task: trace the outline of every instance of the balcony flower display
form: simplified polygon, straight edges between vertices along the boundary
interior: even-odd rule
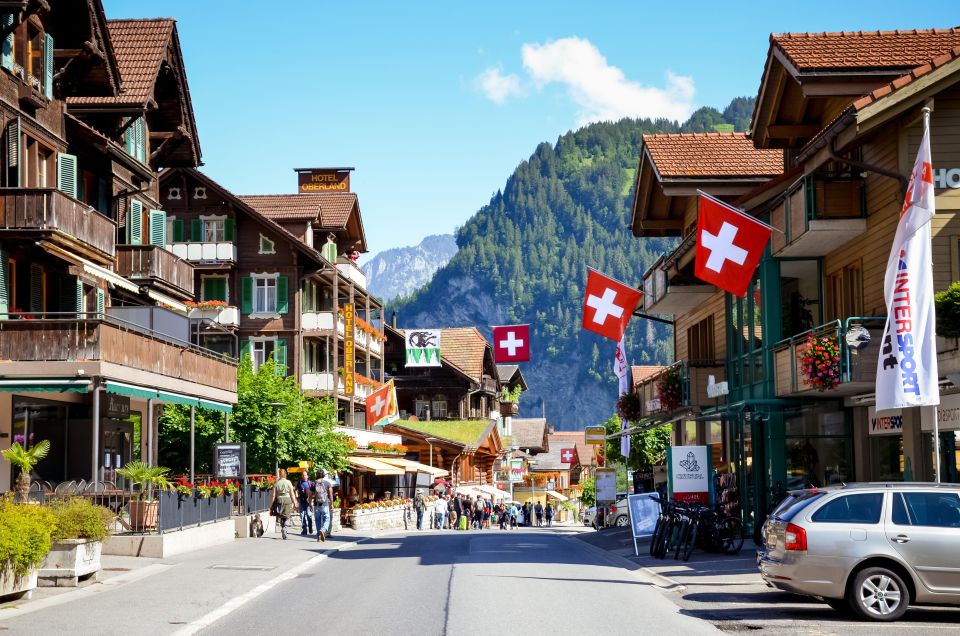
[[[838,343],[836,338],[832,336],[815,336],[811,333],[806,342],[807,348],[801,361],[801,368],[808,382],[819,391],[824,391],[836,388],[840,382],[840,352]]]
[[[657,383],[657,391],[661,406],[664,411],[672,411],[678,408],[682,405],[682,396],[680,370],[677,368],[670,368],[661,376]]]
[[[368,449],[373,452],[380,453],[402,455],[408,451],[407,447],[401,444],[393,444],[373,441],[368,444]]]
[[[182,476],[174,482],[174,487],[178,494],[182,496],[190,496],[193,494],[194,484],[188,481],[186,477]]]
[[[191,301],[185,301],[185,305],[190,308],[205,309],[218,310],[226,308],[228,306],[225,301],[217,300],[206,300],[197,302]]]
[[[639,395],[631,392],[625,394],[618,399],[617,404],[617,412],[621,419],[631,422],[637,422],[643,417],[641,401]]]

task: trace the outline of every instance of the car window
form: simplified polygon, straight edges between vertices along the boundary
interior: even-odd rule
[[[826,493],[822,491],[808,491],[797,491],[789,493],[787,497],[782,501],[772,514],[773,518],[788,522],[793,519],[795,515],[812,503],[823,497]]]
[[[903,500],[902,504],[905,509],[904,522],[899,521],[895,514],[894,523],[901,525],[910,525],[924,527],[960,528],[960,498],[955,493],[933,492],[905,492],[900,495]],[[896,504],[893,511],[896,513]]]
[[[812,515],[812,520],[816,522],[841,523],[866,523],[875,524],[879,522],[882,509],[883,493],[864,493],[841,496],[826,503]]]
[[[910,519],[901,493],[894,493],[893,496],[892,522],[897,525],[910,525]]]

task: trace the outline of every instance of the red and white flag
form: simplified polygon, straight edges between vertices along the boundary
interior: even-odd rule
[[[616,341],[621,339],[634,310],[642,295],[642,292],[604,275],[590,268],[586,285],[583,312],[583,328],[589,330]]]
[[[577,456],[577,452],[575,447],[573,448],[565,448],[561,450],[560,455],[561,462],[567,464],[572,464]]]
[[[699,199],[699,207],[695,264],[695,276],[739,297],[744,297],[772,231],[771,227],[701,192]]]
[[[498,364],[516,362],[526,362],[530,360],[530,348],[529,325],[496,326],[492,327],[492,334],[495,362]]]
[[[875,392],[877,411],[939,404],[938,366],[936,348],[931,239],[931,221],[935,214],[935,197],[930,146],[928,114],[924,116],[925,128],[895,235],[885,274],[884,293],[887,309],[887,317],[879,353]]]
[[[385,425],[397,420],[399,417],[395,387],[393,380],[391,380],[367,396],[365,403],[366,422],[368,427]]]

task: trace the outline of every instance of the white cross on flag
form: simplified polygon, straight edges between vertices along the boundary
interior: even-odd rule
[[[566,448],[562,449],[560,455],[562,463],[571,464],[573,463],[576,456],[576,448]]]
[[[495,362],[498,364],[516,362],[526,362],[530,360],[530,348],[529,325],[496,326],[492,327],[492,334]]]
[[[388,424],[398,419],[398,413],[396,395],[393,379],[391,380],[366,397],[365,403],[366,421],[368,427]]]
[[[701,193],[699,201],[695,270],[696,277],[739,297],[744,297],[750,282],[772,232],[771,227],[719,201]]]
[[[583,312],[583,328],[589,330],[616,341],[621,339],[634,310],[642,295],[641,292],[591,269],[590,268],[586,285]]]

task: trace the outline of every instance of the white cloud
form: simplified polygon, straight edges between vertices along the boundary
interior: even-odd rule
[[[541,44],[524,44],[522,48],[523,66],[539,88],[551,83],[566,84],[568,94],[580,108],[578,123],[582,125],[594,121],[618,120],[625,117],[663,117],[683,121],[693,112],[694,83],[692,78],[667,72],[664,88],[648,87],[627,79],[619,68],[610,65],[597,48],[590,41],[576,37],[570,37]]]
[[[489,99],[498,104],[503,104],[509,97],[521,95],[522,91],[519,77],[515,74],[504,75],[501,67],[489,67],[475,78],[475,86]]]

